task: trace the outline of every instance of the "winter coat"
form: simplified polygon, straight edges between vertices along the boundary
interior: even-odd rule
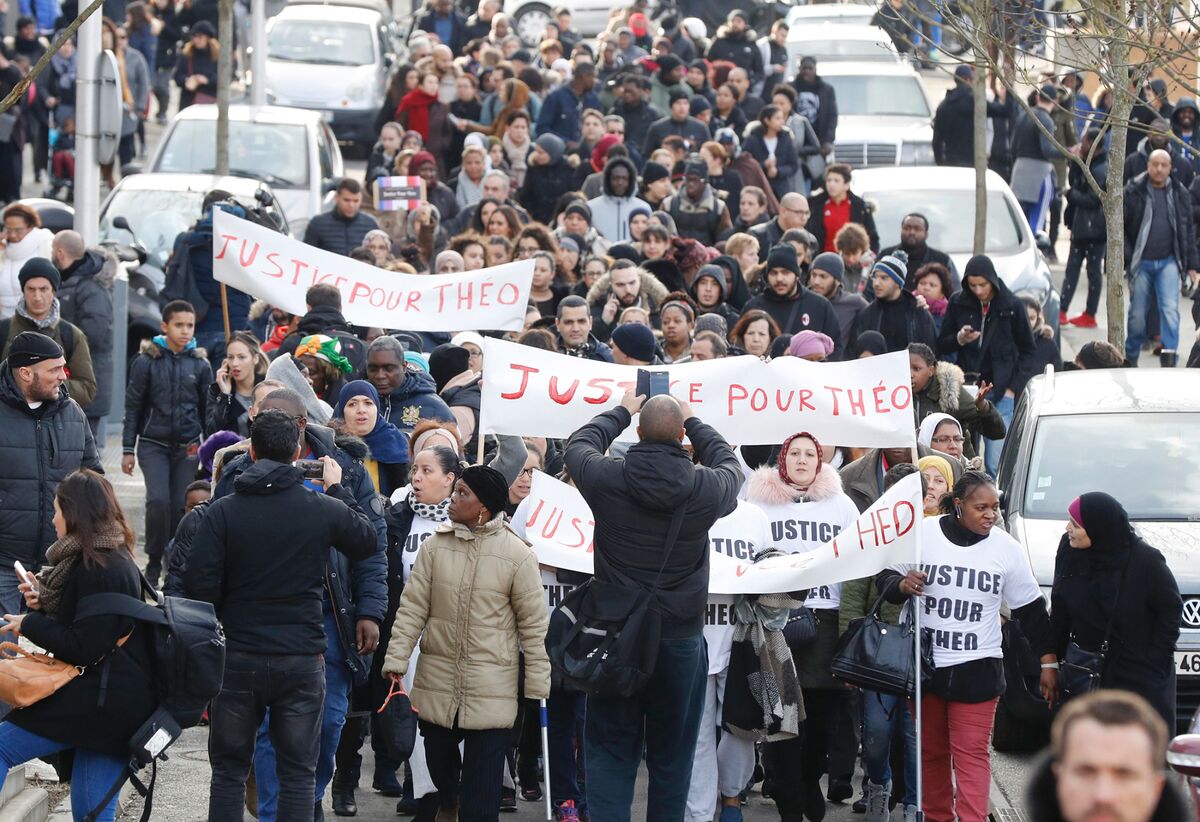
[[[213,276],[213,232],[211,210],[207,215],[198,220],[192,229],[177,236],[166,269],[166,282],[170,283],[181,268],[186,266],[186,272],[194,283],[196,294],[208,305],[204,311],[188,294],[170,294],[171,298],[189,299],[197,309],[196,333],[223,331],[223,318],[221,308],[221,284]],[[247,327],[252,297],[237,289],[225,287],[231,328],[238,329]]]
[[[19,241],[7,243],[0,251],[0,320],[13,316],[17,303],[23,294],[18,278],[21,269],[28,260],[35,257],[51,259],[51,243],[55,234],[47,229],[38,227],[32,229]]]
[[[266,655],[290,654],[321,655],[327,647],[322,610],[323,590],[332,574],[326,557],[331,546],[355,562],[378,558],[379,589],[383,590],[382,555],[375,530],[347,488],[339,483],[320,493],[306,489],[301,471],[291,465],[260,458],[234,479],[235,493],[214,500],[199,526],[183,576],[184,596],[213,603],[224,626],[229,650]]]
[[[839,286],[834,296],[830,301],[838,320],[841,331],[839,336],[835,340],[844,351],[855,338],[852,334],[852,330],[859,315],[868,306],[867,302],[860,294],[848,291],[843,286]]]
[[[774,154],[776,161],[777,172],[775,178],[768,177],[773,191],[779,199],[792,190],[791,184],[793,176],[799,169],[799,158],[796,146],[790,131],[785,129],[778,134],[778,140]],[[746,138],[742,147],[744,152],[748,153],[762,165],[768,160],[769,152],[761,129],[757,129]]]
[[[1072,241],[1083,241],[1106,240],[1107,230],[1103,208],[1100,198],[1089,185],[1083,173],[1073,162],[1068,169],[1069,188],[1065,193],[1066,208],[1064,216],[1064,220],[1070,228]],[[1099,147],[1088,167],[1096,181],[1102,189],[1106,187],[1108,168],[1108,152]]]
[[[1168,141],[1164,148],[1171,156],[1171,177],[1181,183],[1185,188],[1189,186],[1195,177],[1195,171],[1192,164],[1176,143]],[[1154,150],[1149,137],[1144,137],[1138,142],[1137,149],[1124,160],[1124,179],[1130,181],[1147,171],[1149,154]]]
[[[87,668],[83,673],[56,692],[30,706],[10,712],[5,720],[24,730],[63,744],[122,758],[128,756],[130,738],[155,709],[157,700],[154,684],[144,672],[153,670],[150,630],[130,618],[118,616],[96,616],[76,621],[74,617],[81,600],[90,595],[114,593],[143,598],[136,560],[123,550],[108,551],[104,566],[78,562],[66,583],[57,614],[51,616],[36,610],[28,612],[22,624],[22,634],[60,660]],[[129,638],[118,651],[115,644],[127,634]]]
[[[1007,431],[1004,420],[989,399],[982,410],[977,408],[973,397],[965,388],[965,376],[961,368],[951,362],[937,362],[934,375],[921,392],[914,392],[913,403],[915,425],[919,427],[923,420],[935,413],[945,413],[955,418],[964,430],[964,454],[968,459],[975,456],[972,443],[973,435],[980,435],[989,439],[1002,439]]]
[[[611,347],[607,343],[600,341],[594,334],[589,334],[587,340],[579,346],[572,349],[560,335],[556,335],[556,343],[559,351],[565,355],[594,361],[611,363],[614,361]]]
[[[656,600],[662,611],[662,635],[664,639],[700,636],[707,604],[709,549],[707,532],[714,522],[734,511],[744,478],[737,456],[716,430],[692,416],[683,425],[693,447],[697,466],[679,444],[640,442],[631,446],[623,460],[604,457],[605,452],[632,420],[628,411],[621,406],[600,414],[570,437],[564,458],[571,476],[596,517],[594,543],[595,576],[599,581],[649,589],[657,582]],[[675,544],[668,557],[661,557],[674,512],[685,511]]]
[[[770,248],[779,243],[784,232],[777,217],[752,227],[747,232],[759,241],[759,262],[765,262]]]
[[[694,240],[711,247],[716,245],[718,237],[732,225],[728,207],[711,185],[707,184],[699,200],[694,201],[682,190],[666,198],[660,205],[659,209],[669,214],[675,222],[678,236]]]
[[[306,226],[303,242],[332,253],[348,256],[351,250],[361,246],[365,235],[370,231],[379,228],[379,223],[373,216],[361,211],[348,220],[336,208],[312,218]]]
[[[173,78],[180,91],[180,110],[192,105],[198,92],[215,98],[217,93],[217,46],[210,42],[208,49],[200,52],[190,41],[182,47],[177,57]],[[204,75],[208,82],[197,87],[195,91],[188,90],[185,85],[187,78],[194,74]]]
[[[454,422],[454,416],[445,402],[437,393],[435,382],[427,373],[414,367],[406,367],[405,376],[399,387],[389,395],[381,396],[382,407],[379,412],[407,437],[422,420],[431,420]]]
[[[763,293],[751,298],[743,308],[743,314],[754,309],[763,309],[775,320],[782,333],[794,334],[807,329],[821,332],[830,337],[836,344],[834,354],[829,359],[836,360],[841,358],[841,327],[832,305],[827,299],[797,283],[797,293],[792,297],[781,297],[768,287]]]
[[[546,224],[552,223],[556,203],[562,195],[577,188],[577,171],[561,157],[557,162],[547,165],[529,165],[522,186],[516,197],[527,210],[533,220]]]
[[[586,109],[602,110],[602,105],[598,96],[592,91],[585,93],[582,98],[577,96],[569,83],[560,86],[545,97],[536,121],[536,132],[539,136],[548,133],[556,134],[568,145],[578,143],[581,137],[580,113]]]
[[[209,499],[199,503],[183,516],[172,539],[167,545],[166,574],[161,591],[167,596],[183,596],[183,575],[190,557],[193,540],[201,522],[213,500]]]
[[[871,250],[878,254],[880,246],[879,238],[873,215],[862,197],[852,191],[847,193],[850,203],[850,215],[849,222],[861,225],[867,232]],[[816,239],[818,249],[824,248],[827,241],[824,219],[824,209],[829,200],[828,195],[823,191],[808,197],[811,213],[806,228]]]
[[[974,163],[974,108],[973,87],[957,82],[955,87],[947,92],[936,110],[933,125],[933,148],[936,164],[949,166],[972,167]],[[1008,110],[1003,104],[993,101],[987,101],[987,117],[1005,117]]]
[[[637,171],[632,161],[626,158],[619,157],[606,164],[603,173],[603,194],[587,202],[592,214],[592,224],[602,236],[611,243],[633,242],[633,238],[630,232],[630,216],[634,209],[643,209],[648,214],[651,209],[647,203],[636,196]],[[611,181],[612,170],[618,166],[625,168],[630,173],[630,185],[628,194],[622,198],[612,194]]]
[[[460,54],[468,41],[467,20],[462,14],[452,10],[448,18],[451,33],[449,40],[446,44],[456,56]],[[438,21],[438,13],[430,9],[417,15],[413,29],[436,34]]]
[[[711,62],[722,60],[728,61],[748,72],[751,85],[761,82],[764,75],[763,57],[757,43],[754,31],[750,29],[737,33],[722,25],[707,52],[707,59]]]
[[[843,491],[855,504],[861,514],[881,497],[884,491],[883,486],[884,469],[881,449],[872,449],[839,470]],[[917,444],[918,458],[930,455],[935,452],[924,446]]]
[[[203,348],[193,347],[177,353],[153,340],[146,340],[129,368],[122,444],[124,453],[133,454],[138,437],[167,445],[198,444],[203,436],[208,389],[212,379],[212,372]]]
[[[648,128],[642,147],[642,155],[648,158],[657,148],[661,147],[663,141],[667,136],[677,135],[684,139],[688,151],[693,152],[699,151],[702,144],[711,139],[708,128],[696,118],[689,116],[682,121],[677,121],[668,115],[656,121]]]
[[[1056,776],[1052,768],[1053,758],[1047,753],[1036,768],[1028,786],[1024,806],[1030,822],[1067,822],[1058,805]],[[1161,794],[1152,814],[1144,822],[1180,822],[1194,817],[1195,813],[1190,802],[1183,797],[1173,779],[1168,778],[1164,780]]]
[[[42,409],[30,409],[6,363],[0,366],[0,465],[4,466],[0,480],[0,561],[10,568],[14,560],[19,560],[33,573],[44,563],[44,551],[56,538],[52,522],[54,493],[58,483],[72,472],[82,467],[103,473],[92,435],[82,408],[62,389],[58,399],[44,403]]]
[[[1194,171],[1200,171],[1200,109],[1192,97],[1181,97],[1176,103],[1170,119],[1173,134],[1181,141],[1182,145],[1171,144],[1189,164]],[[1194,118],[1191,134],[1185,137],[1179,115],[1184,110],[1192,111]]]
[[[419,638],[421,648],[410,697],[422,720],[447,728],[456,727],[466,730],[510,728],[516,720],[519,692],[527,699],[546,699],[550,692],[550,666],[545,646],[548,616],[536,555],[499,515],[473,531],[459,523],[445,522],[423,543],[401,597],[383,667],[384,674],[405,673]],[[519,674],[523,666],[523,688],[519,689]]]
[[[805,83],[798,74],[792,82],[798,96],[795,109],[810,121],[821,143],[833,144],[835,140],[838,116],[836,93],[831,85],[817,76],[812,83]],[[818,107],[814,115],[809,97],[815,101]]]
[[[354,328],[347,323],[340,311],[331,307],[321,306],[311,310],[299,320],[296,331],[286,336],[274,353],[272,359],[293,354],[304,337],[317,334],[322,334],[337,338],[341,344],[341,352],[350,362],[354,370],[345,376],[347,380],[361,379],[365,373],[366,357],[366,345],[354,332]]]
[[[624,99],[620,99],[612,106],[612,113],[623,117],[625,122],[625,144],[633,146],[644,146],[648,130],[652,124],[662,119],[665,115],[663,111],[650,103],[642,100],[637,105],[629,106]]]
[[[914,289],[916,284],[915,279],[916,272],[925,265],[931,263],[938,263],[946,267],[950,273],[951,285],[954,292],[960,289],[960,277],[950,256],[944,252],[925,245],[911,249],[897,244],[878,251],[877,259],[881,259],[898,250],[904,251],[908,257],[905,288],[910,291]]]
[[[91,402],[84,407],[89,417],[101,417],[107,415],[111,406],[113,351],[113,314],[112,287],[117,268],[117,261],[114,255],[99,247],[86,250],[84,257],[62,272],[62,283],[57,292],[61,318],[80,328],[86,337],[96,381],[96,392]]]
[[[855,340],[865,331],[878,331],[884,336],[889,352],[902,351],[911,343],[922,343],[934,349],[937,342],[937,332],[932,316],[928,310],[919,307],[913,294],[902,289],[897,300],[888,303],[876,298],[856,316],[848,338]],[[902,325],[904,330],[900,336],[896,336],[896,329]]]
[[[994,294],[985,319],[981,303],[967,287],[951,297],[938,339],[936,349],[939,354],[957,354],[957,363],[965,373],[979,373],[983,379],[993,384],[992,395],[1001,400],[1010,389],[1019,397],[1028,379],[1033,375],[1035,346],[1024,303],[1014,295],[993,270],[986,277],[993,284]],[[965,346],[958,344],[957,333],[967,325],[983,333],[977,340]]]
[[[591,308],[593,323],[593,333],[599,340],[608,341],[619,320],[620,307],[611,324],[604,321],[603,312],[611,291],[611,274],[605,273],[596,280],[588,291],[586,298]],[[652,327],[659,327],[658,308],[665,299],[669,291],[658,279],[648,272],[639,269],[640,286],[638,299],[635,304],[645,309],[649,314]]]
[[[60,319],[52,324],[39,324],[24,314],[23,302],[19,305],[18,313],[8,320],[0,321],[0,328],[7,332],[0,342],[0,359],[7,359],[12,339],[22,332],[36,332],[52,338],[64,349],[69,377],[65,384],[68,393],[82,407],[89,406],[96,394],[97,382],[87,338],[82,330],[75,326]],[[71,345],[65,344],[68,338]]]
[[[1143,236],[1143,221],[1149,217],[1148,206],[1152,199],[1152,184],[1147,174],[1141,174],[1127,183],[1124,194],[1125,255],[1127,275],[1135,273],[1140,264],[1145,243]],[[1170,181],[1170,199],[1173,206],[1173,239],[1176,261],[1179,266],[1181,277],[1189,270],[1200,270],[1200,255],[1197,251],[1196,237],[1192,229],[1193,221],[1192,206],[1190,193],[1172,177]]]
[[[682,81],[672,85],[667,85],[662,81],[661,72],[654,72],[650,78],[650,104],[663,113],[669,120],[670,104],[670,95],[672,91],[681,90],[691,99],[695,93],[691,86]],[[643,155],[648,157],[649,153],[643,150]]]

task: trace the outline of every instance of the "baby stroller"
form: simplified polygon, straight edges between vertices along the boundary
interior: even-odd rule
[[[50,129],[48,137],[49,145],[49,167],[47,171],[48,184],[43,196],[65,202],[73,202],[73,190],[75,167],[75,123],[73,117],[68,116],[56,127]]]

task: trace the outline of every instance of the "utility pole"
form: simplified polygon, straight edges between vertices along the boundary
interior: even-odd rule
[[[87,246],[98,242],[98,222],[100,186],[100,171],[97,156],[99,133],[99,60],[101,52],[101,18],[99,14],[91,14],[78,29],[77,64],[77,109],[76,160],[74,191],[75,219],[74,224]]]
[[[265,29],[266,20],[265,9],[265,0],[251,0],[251,13],[252,33],[251,38],[252,52],[251,59],[253,79],[250,96],[251,104],[255,106],[266,105],[266,53],[267,48]]]
[[[218,38],[220,45],[218,59],[217,104],[218,114],[216,128],[216,149],[215,174],[223,176],[229,174],[229,98],[232,79],[232,63],[234,51],[233,18],[233,0],[219,0]]]

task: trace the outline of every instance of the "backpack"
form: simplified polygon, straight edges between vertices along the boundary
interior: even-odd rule
[[[151,625],[153,670],[147,673],[154,681],[159,703],[155,711],[130,740],[130,759],[127,768],[107,795],[84,820],[93,820],[115,795],[128,777],[146,799],[141,822],[149,820],[158,759],[167,759],[165,751],[180,735],[183,729],[199,724],[209,702],[220,693],[225,659],[225,636],[212,604],[179,597],[163,596],[141,575],[143,594],[149,594],[154,603],[120,593],[95,594],[82,598],[75,619],[105,615],[123,616]],[[149,787],[142,784],[135,774],[147,765],[153,766]]]
[[[166,267],[164,284],[159,295],[159,301],[163,305],[172,300],[184,300],[194,307],[197,325],[203,321],[210,309],[210,304],[201,294],[197,285],[190,255],[193,249],[204,243],[184,243],[171,258]],[[211,247],[211,241],[207,244]]]

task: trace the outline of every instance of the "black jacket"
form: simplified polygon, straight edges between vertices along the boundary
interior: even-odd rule
[[[170,445],[185,445],[199,442],[203,436],[208,387],[212,380],[212,372],[203,349],[195,347],[176,353],[152,340],[142,343],[141,351],[130,366],[127,388],[122,444],[124,453],[133,453],[138,437]]]
[[[941,354],[957,353],[957,364],[967,373],[978,372],[985,381],[993,383],[991,395],[999,401],[1010,388],[1018,397],[1029,378],[1033,375],[1035,344],[1024,305],[992,271],[990,280],[996,292],[985,320],[980,302],[967,287],[951,297],[937,342],[937,351]],[[982,333],[981,337],[966,346],[958,344],[957,335],[962,327],[968,325]]]
[[[565,463],[579,490],[597,514],[595,526],[595,573],[597,580],[650,588],[659,579],[657,599],[663,610],[662,636],[667,639],[700,635],[707,601],[709,551],[706,533],[716,520],[733,512],[744,477],[733,450],[714,429],[692,416],[684,425],[700,466],[695,466],[678,443],[636,443],[622,460],[603,456],[610,445],[631,422],[631,415],[621,406],[602,413],[574,433],[566,446]],[[661,556],[674,512],[685,511],[676,542],[668,557]]]
[[[742,310],[742,314],[755,309],[763,309],[773,318],[783,334],[794,334],[807,329],[821,332],[830,337],[837,346],[831,359],[840,359],[841,353],[840,343],[841,329],[836,313],[828,299],[798,284],[798,293],[792,298],[782,298],[769,288],[746,302]]]
[[[897,250],[904,250],[907,256],[907,277],[904,289],[911,291],[916,287],[915,274],[923,266],[930,263],[938,263],[946,267],[950,273],[953,290],[957,291],[960,284],[958,273],[950,256],[944,252],[926,245],[911,250],[898,244],[880,250],[878,254],[879,259],[890,255]]]
[[[774,194],[780,199],[791,190],[791,179],[800,166],[799,157],[791,132],[785,128],[779,135],[774,156],[776,160],[776,176],[768,179]],[[769,155],[762,128],[753,131],[745,140],[742,147],[745,152],[750,154],[762,166],[768,159]]]
[[[167,545],[166,574],[163,584],[162,591],[166,596],[183,597],[183,575],[190,557],[192,544],[199,526],[212,502],[210,498],[199,503],[183,516],[172,539]]]
[[[562,194],[577,188],[577,171],[562,158],[558,162],[547,165],[530,165],[527,169],[523,185],[516,197],[526,209],[533,220],[546,224],[552,223],[555,205]]]
[[[114,257],[99,249],[89,249],[81,259],[62,272],[62,283],[57,292],[62,319],[80,328],[86,337],[97,385],[95,397],[84,409],[91,418],[108,415],[112,395],[113,321],[112,285],[117,263]]]
[[[784,232],[778,221],[778,216],[769,220],[750,227],[747,232],[759,241],[759,262],[765,262],[770,248],[779,243]]]
[[[612,113],[623,117],[625,121],[625,143],[630,146],[640,147],[644,145],[647,133],[651,125],[665,116],[661,110],[643,99],[638,105],[632,106],[628,105],[623,99],[619,99],[612,107]]]
[[[792,84],[800,97],[797,101],[797,111],[809,118],[820,143],[834,143],[838,121],[838,110],[835,90],[831,85],[817,76],[811,84],[803,82],[798,74]],[[815,119],[808,114],[807,106],[803,103],[804,95],[814,95],[818,104],[818,109]]]
[[[406,367],[405,376],[399,387],[389,395],[381,396],[382,407],[379,411],[407,437],[420,421],[431,419],[440,421],[453,422],[455,418],[444,400],[437,394],[436,385],[431,377],[425,372],[415,368]]]
[[[346,256],[353,249],[362,245],[363,239],[368,232],[379,227],[378,221],[366,212],[360,211],[352,218],[346,219],[336,208],[312,218],[306,227],[303,239],[303,243],[337,254]]]
[[[1107,232],[1102,204],[1099,197],[1088,184],[1083,173],[1074,162],[1068,165],[1069,189],[1065,192],[1066,208],[1064,219],[1071,231],[1071,239],[1081,241],[1106,240]],[[1108,167],[1108,152],[1100,148],[1096,152],[1089,166],[1090,171],[1101,188],[1106,187]]]
[[[456,56],[461,55],[463,48],[468,41],[467,20],[458,11],[452,11],[450,16],[451,30],[450,40],[446,44]],[[433,9],[417,15],[414,28],[418,30],[432,33],[436,32],[437,13]]]
[[[1110,618],[1115,612],[1106,660],[1101,679],[1102,687],[1130,690],[1142,696],[1174,724],[1175,649],[1180,630],[1183,604],[1176,581],[1161,553],[1138,538],[1122,551],[1072,549],[1065,534],[1058,547],[1051,601],[1051,610],[1056,652],[1063,659],[1071,637],[1083,650],[1098,651],[1103,643]]]
[[[363,681],[371,665],[370,657],[359,657],[356,652],[356,621],[367,618],[381,624],[386,615],[385,565],[386,533],[382,504],[362,463],[368,451],[360,439],[346,435],[336,435],[331,429],[309,423],[305,430],[305,440],[313,459],[331,455],[343,469],[342,487],[349,492],[374,529],[377,550],[367,558],[352,562],[346,555],[330,547],[326,559],[326,591],[337,616],[338,635],[346,660],[357,683]],[[237,478],[254,464],[247,454],[227,462],[214,492],[214,500],[233,494]],[[187,557],[179,561],[186,567]]]
[[[1035,770],[1027,789],[1025,806],[1030,822],[1067,822],[1058,805],[1056,777],[1052,768],[1052,758],[1047,754]],[[1153,813],[1145,822],[1178,822],[1194,818],[1195,812],[1188,801],[1182,796],[1173,779],[1167,778],[1164,782],[1161,795]]]
[[[677,135],[684,139],[689,153],[698,151],[702,144],[710,139],[710,134],[708,128],[696,118],[689,116],[684,121],[676,121],[669,114],[651,124],[647,131],[642,147],[642,155],[648,158],[654,150],[660,147],[667,136]]]
[[[871,250],[878,254],[880,243],[873,216],[862,197],[853,192],[847,192],[850,203],[850,217],[849,222],[859,224],[867,231]],[[826,242],[826,232],[824,224],[824,208],[830,197],[823,191],[808,197],[811,213],[806,228],[816,238],[818,249],[823,248]]]
[[[726,60],[747,71],[752,86],[764,77],[762,54],[755,39],[753,30],[748,29],[736,34],[726,28],[722,27],[708,49],[707,58],[710,62]]]
[[[337,338],[341,343],[341,353],[349,360],[354,370],[344,378],[348,380],[361,379],[365,373],[366,359],[366,345],[361,338],[356,335],[354,327],[347,322],[341,312],[334,308],[321,306],[311,310],[301,318],[297,325],[297,330],[285,337],[270,358],[275,359],[280,356],[293,354],[304,337],[316,334],[322,334]]]
[[[95,616],[75,622],[74,617],[81,599],[94,594],[117,593],[142,598],[139,572],[134,560],[128,553],[109,552],[104,566],[79,563],[68,579],[57,614],[51,617],[35,610],[28,613],[22,625],[22,634],[66,663],[87,667],[84,673],[50,696],[26,708],[12,711],[6,720],[27,731],[68,745],[126,758],[130,738],[153,711],[157,703],[153,684],[145,672],[153,670],[149,634],[145,627],[128,618],[116,616]],[[115,650],[118,639],[133,632],[120,650]]]
[[[972,86],[956,83],[955,87],[947,92],[936,110],[933,125],[933,148],[936,164],[949,166],[970,167],[974,165],[974,102]],[[989,100],[986,105],[987,117],[1007,117],[1010,109],[1002,103]]]
[[[1195,176],[1195,171],[1191,163],[1176,143],[1168,141],[1164,148],[1171,156],[1172,165],[1171,176],[1185,187],[1190,186]],[[1138,143],[1137,150],[1127,156],[1124,162],[1124,180],[1130,180],[1147,171],[1149,153],[1155,149],[1150,143],[1149,137],[1144,137]]]
[[[44,563],[44,551],[56,538],[52,522],[55,488],[68,474],[82,467],[103,473],[93,438],[84,413],[77,403],[68,396],[64,387],[58,399],[43,404],[42,409],[31,410],[14,381],[6,362],[0,365],[0,474],[0,561],[10,568],[14,560],[20,560],[30,572],[35,571]]]
[[[884,336],[889,352],[905,350],[910,343],[922,343],[932,348],[936,348],[937,332],[930,312],[919,307],[913,294],[906,290],[901,290],[899,299],[888,304],[876,298],[857,314],[850,330],[849,339],[856,340],[864,331],[878,331]]]
[[[1176,179],[1170,178],[1171,195],[1174,205],[1174,234],[1175,256],[1181,268],[1181,278],[1189,270],[1200,270],[1200,256],[1197,252],[1197,244],[1193,226],[1191,195]],[[1127,271],[1131,271],[1136,248],[1146,207],[1152,196],[1150,191],[1152,184],[1147,174],[1140,174],[1126,185],[1124,196],[1125,258]]]
[[[330,546],[359,562],[379,554],[375,530],[349,491],[339,484],[317,494],[306,488],[299,468],[269,460],[258,460],[234,480],[236,493],[216,500],[200,523],[182,580],[186,597],[213,603],[224,626],[229,650],[269,655],[323,653],[327,646],[322,613],[323,589],[330,572],[326,557]]]

